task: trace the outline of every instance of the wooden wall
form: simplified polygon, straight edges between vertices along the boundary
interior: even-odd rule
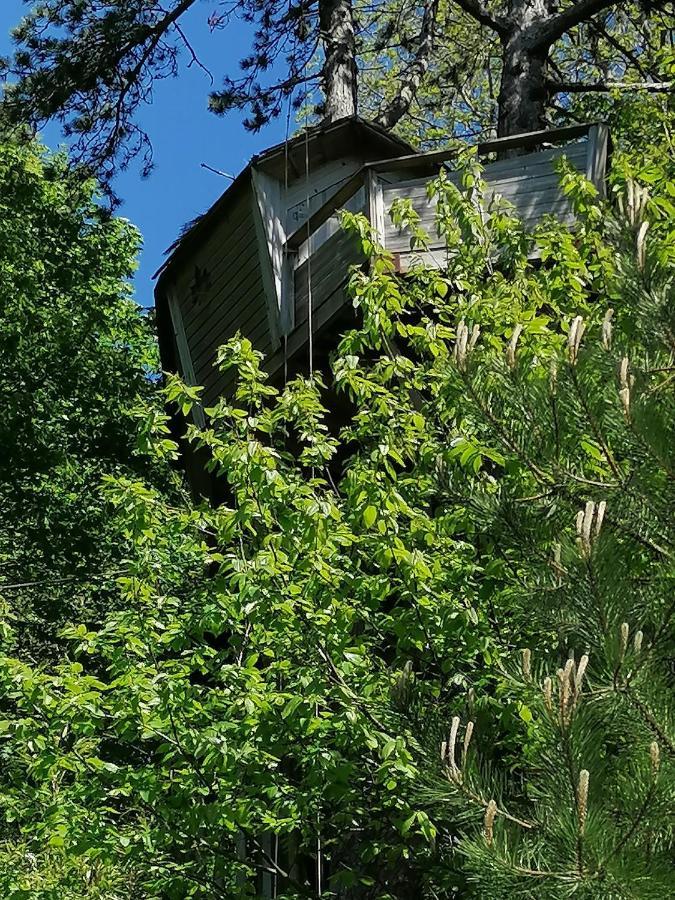
[[[287,218],[293,227],[306,216],[308,195],[310,212],[362,165],[362,160],[353,156],[323,164],[311,173],[309,186],[302,175],[273,199],[280,208],[272,209],[270,184],[274,179],[258,176],[257,193],[251,177],[237,188],[207,234],[185,248],[162,281],[162,289],[167,296],[172,318],[182,376],[190,383],[204,386],[204,406],[212,405],[232,384],[232,375],[220,373],[214,365],[218,348],[238,331],[250,339],[256,349],[265,354],[270,372],[275,372],[284,356],[279,354],[282,313],[278,287],[281,273],[275,267],[276,256],[268,248],[271,239],[265,229],[273,219],[279,225]],[[312,266],[312,290],[317,328],[336,303],[340,306],[345,302],[344,291],[338,301],[336,290],[344,287],[350,263],[357,259],[352,241],[335,226]],[[288,339],[292,348],[307,341],[307,267],[305,262],[290,279],[290,287],[297,279],[298,290],[293,292]]]
[[[204,387],[204,406],[212,405],[231,381],[231,377],[218,371],[215,365],[217,349],[238,331],[251,340],[255,347],[266,354],[276,349],[262,270],[253,197],[249,181],[232,200],[207,237],[191,250],[188,258],[179,266],[168,289],[178,309],[193,372],[186,371],[185,360],[181,358],[182,376]]]
[[[498,194],[513,205],[515,212],[528,230],[532,230],[546,212],[555,215],[561,222],[571,224],[574,219],[569,200],[562,194],[559,175],[555,168],[556,162],[563,154],[578,171],[587,172],[590,142],[584,142],[490,163],[484,166],[484,178],[488,185],[486,203]],[[421,219],[421,224],[430,237],[431,254],[424,254],[425,263],[442,266],[445,260],[445,242],[436,235],[436,203],[428,199],[426,191],[430,177],[426,177],[382,185],[382,200],[384,207],[384,238],[387,249],[400,255],[400,266],[403,271],[421,255],[410,250],[410,235],[407,229],[400,230],[392,222],[388,212],[395,198],[409,198]],[[460,174],[450,174],[450,180],[459,183]],[[386,181],[386,172],[381,181]]]
[[[314,330],[325,328],[349,302],[345,291],[350,266],[360,260],[357,242],[339,229],[335,215],[324,221],[292,256],[287,256],[283,244],[289,233],[355,172],[359,171],[364,160],[354,153],[319,164],[307,180],[301,172],[286,186],[274,175],[253,170],[243,173],[221,199],[218,213],[178,249],[158,288],[168,300],[182,375],[189,382],[205,386],[204,406],[212,405],[232,385],[232,374],[223,375],[215,368],[216,350],[239,330],[264,355],[271,375],[294,353],[302,352],[308,340],[308,305],[311,291]],[[597,127],[590,140],[489,163],[483,169],[488,188],[487,201],[497,194],[509,201],[527,228],[532,228],[548,212],[567,224],[574,220],[568,199],[562,195],[555,163],[563,154],[577,170],[585,172],[598,184],[605,174],[606,142],[599,141]],[[421,259],[419,253],[410,249],[410,233],[393,226],[388,212],[395,198],[411,199],[431,240],[430,252],[424,254],[424,262],[442,268],[446,263],[445,241],[436,235],[436,207],[426,194],[430,175],[423,155],[418,166],[415,158],[363,172],[364,185],[344,204],[355,211],[368,209],[390,252],[397,254],[402,272]]]

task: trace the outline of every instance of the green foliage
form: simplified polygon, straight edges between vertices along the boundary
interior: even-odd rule
[[[273,387],[249,341],[237,336],[219,351],[219,366],[238,370],[237,390],[207,412],[207,427],[190,426],[188,435],[225,486],[228,500],[216,509],[171,496],[128,472],[108,474],[105,488],[126,557],[115,604],[104,623],[73,624],[67,631],[73,652],[58,665],[39,668],[8,652],[0,660],[3,766],[2,816],[13,837],[1,859],[0,884],[8,897],[109,896],[222,898],[259,896],[272,871],[281,897],[314,896],[318,843],[331,868],[322,895],[346,898],[465,897],[660,897],[672,894],[672,719],[668,659],[672,658],[673,354],[672,292],[675,236],[660,201],[671,194],[667,177],[656,178],[654,195],[617,173],[609,201],[564,167],[561,176],[580,218],[573,233],[550,219],[529,235],[504,206],[485,207],[480,169],[467,157],[459,187],[443,176],[431,188],[449,261],[443,272],[418,266],[402,278],[362,217],[344,214],[344,225],[361,239],[369,264],[352,272],[351,291],[362,322],[339,342],[330,389],[316,375]],[[165,415],[150,410],[143,435],[161,465],[176,455]],[[338,435],[326,425],[333,390],[348,398],[353,412]],[[171,378],[165,396],[188,416],[200,392]],[[426,241],[408,206],[392,212],[421,254]],[[14,628],[9,620],[2,635],[11,650]]]
[[[65,158],[45,154],[39,147],[5,142],[0,147],[0,403],[3,413],[0,423],[0,503],[3,513],[0,529],[0,594],[9,605],[18,643],[32,652],[56,640],[56,631],[70,616],[99,618],[112,599],[105,580],[119,569],[122,555],[117,528],[110,525],[98,487],[102,474],[140,470],[135,451],[135,429],[131,408],[149,399],[158,365],[152,330],[131,299],[128,281],[140,239],[128,222],[106,216],[95,201],[92,183],[82,183],[69,174]]]
[[[539,127],[563,126],[582,121],[611,121],[613,134],[633,134],[633,144],[650,147],[649,134],[660,140],[664,110],[673,110],[673,13],[672,4],[624,0],[595,10],[595,15],[582,15],[546,53],[546,115]],[[496,123],[501,98],[501,77],[504,54],[503,40],[495,27],[478,21],[468,4],[453,0],[440,0],[430,63],[408,114],[396,126],[396,132],[409,141],[427,146],[446,145],[449,139],[487,138]],[[400,3],[384,3],[372,23],[363,28],[361,51],[365,60],[359,84],[362,115],[371,116],[396,95],[413,57],[426,4],[406,4],[402,15]],[[494,20],[524,20],[527,15],[536,23],[545,4],[496,0],[481,5]],[[575,7],[573,0],[547,5],[550,13]],[[659,94],[637,86],[651,82],[662,85]]]
[[[506,579],[489,590],[498,611],[495,624],[509,623],[509,642],[526,648],[519,673],[506,666],[496,694],[503,704],[515,704],[525,727],[510,727],[523,746],[506,745],[504,758],[484,764],[494,753],[494,731],[482,735],[480,702],[468,697],[460,716],[471,724],[460,736],[458,714],[442,747],[441,773],[429,772],[428,790],[420,792],[450,833],[466,820],[459,845],[473,896],[662,897],[672,893],[673,877],[668,854],[673,831],[666,815],[673,802],[671,679],[667,661],[672,653],[672,527],[673,231],[662,215],[661,200],[633,181],[622,184],[615,174],[615,211],[599,201],[588,184],[567,173],[563,178],[581,219],[572,243],[561,230],[545,224],[534,236],[544,265],[535,271],[510,256],[501,254],[502,215],[480,215],[480,206],[466,203],[455,186],[441,181],[435,188],[453,212],[451,224],[459,240],[447,276],[465,291],[451,314],[461,317],[443,353],[427,337],[437,322],[438,299],[419,325],[418,349],[428,357],[426,379],[414,381],[422,397],[430,395],[434,384],[463,411],[460,462],[480,458],[479,443],[501,457],[496,478],[480,477],[449,486],[445,501],[473,505],[476,525]],[[500,258],[512,265],[508,296],[539,297],[542,305],[535,318],[523,318],[508,309],[515,326],[506,330],[490,316],[497,300],[489,289],[503,281],[492,266]],[[391,302],[386,270],[379,279],[382,302],[370,334],[410,337],[399,295]],[[471,805],[480,824],[472,835],[468,822]],[[477,742],[482,765],[472,754]]]

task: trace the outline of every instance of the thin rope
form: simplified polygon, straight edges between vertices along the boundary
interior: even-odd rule
[[[305,95],[304,99],[305,113],[305,188],[307,247],[307,288],[308,310],[308,333],[309,375],[313,378],[314,366],[313,325],[313,305],[311,271],[310,195],[309,133],[308,112],[308,98],[309,94],[307,74],[308,63],[306,60],[304,70]],[[284,145],[284,179],[285,197],[288,198],[289,168],[289,147],[290,119],[292,106],[293,90],[290,91],[288,102],[286,120],[286,131]],[[320,831],[321,823],[319,814],[317,820],[317,867],[316,874],[317,896],[321,897],[323,893],[322,882],[322,844]],[[284,386],[287,382],[288,376],[288,335],[284,335]],[[284,250],[284,271],[287,271],[288,254]],[[275,877],[274,893],[276,897],[276,879]],[[315,714],[318,715],[318,703]],[[315,472],[312,468],[312,479]],[[278,837],[277,839],[277,854],[278,852]],[[293,293],[293,303],[295,298]]]
[[[288,191],[289,149],[290,116],[292,104],[293,90],[289,93],[286,123],[286,129],[284,145],[284,201],[287,202]],[[288,251],[284,243],[282,264],[281,291],[280,301],[289,297],[284,298],[284,294],[287,293],[288,281],[287,277],[289,257]],[[283,374],[284,388],[288,380],[288,335],[286,331],[283,336],[283,349],[284,359]],[[284,237],[286,237],[286,230],[288,226],[288,222],[286,217],[287,211],[284,214]]]
[[[313,375],[314,367],[313,336],[313,305],[311,271],[311,259],[312,255],[310,225],[310,192],[309,169],[309,145],[307,99],[308,91],[306,86],[305,97],[305,171],[306,193],[307,257],[307,279],[308,301],[308,339],[309,369],[310,379]]]
[[[284,201],[287,203],[289,176],[289,145],[290,123],[294,88],[292,87],[288,96],[284,148]],[[282,298],[287,287],[287,278],[289,254],[284,243],[282,266],[281,292]],[[285,387],[288,380],[288,336],[286,332],[283,336],[283,352],[284,356],[283,377]],[[286,210],[283,227],[285,238],[288,225],[286,216]],[[293,42],[297,47],[297,38],[294,31],[293,36]],[[288,10],[290,19],[291,0],[289,0]],[[294,304],[294,291],[291,299]]]
[[[316,841],[317,849],[317,859],[316,878],[317,896],[321,897],[323,892],[322,889],[322,851],[321,828],[321,814],[320,809],[317,812],[317,837]],[[318,720],[319,712],[319,705],[317,701],[315,704],[315,716]]]
[[[320,825],[320,818],[318,822],[317,845],[317,896],[321,897],[323,892],[322,891],[322,849]]]
[[[311,379],[314,369],[313,324],[313,305],[311,275],[310,201],[308,111],[307,104],[309,93],[307,75],[308,62],[306,60],[304,70],[305,96],[304,100],[305,112],[305,178],[307,242],[307,281],[308,303],[308,337],[309,373]],[[289,140],[293,90],[291,90],[288,100],[286,120],[286,131],[284,145],[284,197],[288,198],[289,170]],[[322,848],[320,815],[317,815],[317,867],[316,874],[317,896],[321,897],[323,893],[322,882]],[[284,359],[284,386],[288,379],[288,336],[286,333],[283,337]],[[287,263],[289,258],[286,250],[284,250],[284,273],[288,270]],[[276,877],[275,875],[274,892],[275,897],[277,890]],[[275,849],[278,856],[278,835]],[[296,297],[293,292],[293,303]],[[318,703],[316,712],[318,716]],[[284,287],[282,282],[282,292]]]
[[[307,244],[307,281],[308,303],[308,335],[309,375],[312,380],[314,372],[313,319],[313,302],[311,272],[312,249],[310,227],[310,190],[309,167],[309,137],[308,114],[308,97],[309,93],[307,77],[307,61],[305,67],[305,161]],[[316,888],[318,897],[322,897],[322,849],[320,812],[317,812],[317,829],[316,848],[317,852],[316,865]],[[317,702],[315,706],[315,714],[318,718],[319,707]],[[312,467],[312,481],[315,476],[314,467]]]
[[[307,255],[307,291],[308,313],[308,358],[310,379],[313,379],[314,369],[313,316],[313,303],[311,270],[312,254],[310,223],[310,186],[308,102],[309,92],[307,74],[308,61],[305,61],[304,79],[305,91],[304,103],[305,111],[305,171],[306,205]],[[320,813],[317,811],[316,866],[316,883],[317,897],[322,897],[322,856],[321,823]],[[315,706],[315,714],[318,718],[319,709],[318,702]],[[312,481],[315,476],[314,467],[312,467]]]
[[[311,238],[309,218],[310,214],[309,146],[308,101],[309,94],[308,81],[308,70],[309,60],[306,59],[304,64],[303,81],[305,88],[304,104],[305,108],[305,168],[307,244],[307,264],[308,320],[308,337],[309,375],[313,377],[314,367],[313,322],[313,304],[311,274]],[[290,120],[294,90],[291,89],[287,105],[286,124],[286,131],[284,143],[284,185],[286,198],[288,194],[289,147]],[[284,386],[287,382],[288,374],[288,335],[284,335]],[[284,254],[284,272],[288,271],[287,261],[288,257],[285,249]],[[294,43],[298,42],[294,33]],[[295,302],[295,294],[293,290],[293,302]],[[303,8],[303,19],[306,12]],[[282,293],[284,287],[282,280]],[[289,0],[289,12],[291,5]]]

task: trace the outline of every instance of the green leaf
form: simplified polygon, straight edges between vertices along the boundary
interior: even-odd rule
[[[370,528],[375,522],[377,518],[377,509],[374,505],[369,505],[364,509],[363,514],[363,521],[366,527],[366,528]]]

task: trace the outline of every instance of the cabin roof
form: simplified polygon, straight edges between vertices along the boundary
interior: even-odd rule
[[[236,195],[249,183],[252,168],[258,168],[270,175],[281,178],[287,173],[294,178],[304,174],[306,156],[309,160],[310,169],[353,151],[355,146],[369,146],[384,158],[416,154],[416,149],[412,145],[375,124],[357,117],[350,117],[325,125],[315,126],[289,140],[277,144],[254,156],[211,207],[194,221],[166,250],[167,257],[153,277],[160,280],[171,267],[184,258],[186,253],[195,243],[204,238],[216,224]]]

